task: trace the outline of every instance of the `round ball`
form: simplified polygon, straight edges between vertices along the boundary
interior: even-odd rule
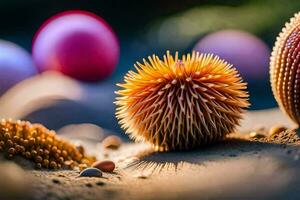
[[[10,88],[14,85],[23,80],[27,78],[36,74],[37,70],[33,63],[33,62],[30,55],[26,50],[15,44],[7,41],[1,40],[0,41],[0,72],[1,70],[0,77],[0,95],[7,91]]]
[[[243,31],[237,30],[224,30],[212,33],[206,36],[202,39],[195,45],[194,50],[198,51],[201,53],[212,53],[217,55],[231,63],[232,63],[241,74],[242,77],[248,82],[254,82],[258,80],[264,80],[268,75],[268,70],[270,51],[266,44],[262,40],[251,34]]]
[[[98,81],[109,77],[113,72],[119,60],[119,45],[115,34],[109,25],[101,18],[91,13],[83,11],[67,11],[52,17],[43,24],[36,34],[33,44],[33,57],[36,64],[40,71],[53,70],[59,71],[64,74],[83,81]]]
[[[174,58],[168,51],[163,60],[156,56],[149,57],[148,61],[144,59],[144,64],[139,63],[135,64],[136,72],[130,70],[124,78],[124,83],[118,85],[122,88],[117,92],[118,96],[116,101],[117,109],[116,115],[121,125],[134,140],[148,142],[154,145],[158,151],[179,150],[188,150],[200,147],[217,141],[222,139],[228,134],[234,131],[235,126],[238,125],[242,115],[243,109],[248,106],[248,94],[246,91],[246,84],[242,80],[237,71],[231,65],[215,56],[208,54],[201,54],[194,52],[179,58],[177,52]]]
[[[270,62],[270,77],[272,86],[272,90],[275,97],[280,107],[292,120],[298,124],[300,124],[300,45],[300,11],[286,24],[282,31],[277,38],[272,54]]]

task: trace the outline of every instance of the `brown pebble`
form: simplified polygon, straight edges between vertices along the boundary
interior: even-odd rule
[[[107,160],[105,161],[97,161],[92,164],[92,167],[97,168],[104,172],[113,172],[115,168],[115,163],[111,161]]]
[[[60,184],[61,183],[60,180],[56,179],[52,179],[52,182],[56,184]]]
[[[97,184],[95,185],[101,186],[105,185],[105,183],[101,181],[99,181],[95,183]]]
[[[112,149],[116,150],[117,149],[121,146],[122,142],[120,138],[117,136],[112,135],[107,137],[102,141],[102,144],[103,148]]]
[[[144,175],[138,175],[137,178],[140,179],[147,179],[148,177]]]
[[[287,128],[283,126],[275,126],[271,127],[268,134],[269,136],[273,136],[278,134],[286,130],[287,130]]]
[[[92,185],[93,184],[89,183],[84,184],[88,187],[92,187]]]

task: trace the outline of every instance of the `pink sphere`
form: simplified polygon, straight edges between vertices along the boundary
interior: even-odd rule
[[[198,51],[202,53],[213,53],[217,55],[231,63],[241,74],[244,79],[251,82],[254,81],[267,79],[268,75],[269,65],[270,50],[266,44],[262,40],[255,36],[247,32],[242,31],[238,30],[224,30],[209,34],[202,39],[195,45],[194,50]]]
[[[83,11],[67,11],[54,16],[46,21],[41,27],[36,34],[33,43],[33,58],[35,63],[40,71],[52,70],[59,71],[66,75],[85,81],[97,81],[109,77],[113,72],[119,60],[119,45],[116,37],[110,26],[101,18],[91,13]]]

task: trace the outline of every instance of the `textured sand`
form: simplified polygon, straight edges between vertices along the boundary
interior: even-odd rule
[[[91,142],[84,142],[90,152],[97,154],[98,159],[110,159],[116,162],[117,166],[115,173],[104,173],[104,178],[78,178],[79,171],[40,171],[32,170],[30,163],[25,163],[20,159],[15,161],[26,167],[24,174],[30,175],[27,186],[24,190],[29,199],[70,199],[74,200],[89,199],[189,199],[230,199],[234,198],[243,199],[295,199],[300,198],[300,143],[296,132],[291,130],[295,127],[278,109],[247,113],[247,114],[239,130],[239,134],[234,134],[227,140],[218,144],[195,151],[187,152],[153,153],[147,145],[140,144],[126,143],[118,151],[104,151],[98,144]],[[263,127],[267,129],[275,124],[284,125],[291,129],[274,138],[249,139],[247,132]],[[21,189],[16,193],[22,193]],[[7,194],[1,192],[2,196]]]

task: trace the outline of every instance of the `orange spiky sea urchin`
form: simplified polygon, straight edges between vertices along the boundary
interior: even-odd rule
[[[141,141],[147,141],[154,145],[158,151],[179,150],[187,150],[197,148],[203,145],[214,142],[223,138],[229,133],[233,131],[235,126],[239,123],[244,108],[248,107],[248,93],[245,91],[247,83],[243,83],[237,71],[228,63],[216,56],[209,54],[200,54],[196,52],[182,56],[179,60],[177,51],[174,58],[168,51],[161,61],[157,55],[148,56],[149,61],[143,60],[144,64],[138,63],[135,65],[137,72],[129,71],[125,77],[125,83],[117,85],[123,88],[115,93],[119,95],[116,100],[117,109],[116,115],[121,125],[134,140]]]
[[[3,119],[0,123],[0,151],[5,152],[9,158],[19,155],[31,160],[35,162],[37,168],[62,169],[60,168],[68,169],[72,169],[76,166],[78,166],[81,164],[89,165],[96,160],[95,158],[86,156],[83,151],[77,149],[75,146],[68,142],[57,137],[54,131],[50,131],[43,126],[39,124],[32,124],[26,121],[19,121],[7,120]]]
[[[277,38],[275,45],[274,45],[270,61],[270,79],[274,96],[280,107],[292,120],[298,124],[300,124],[300,12],[290,19],[290,22],[285,24],[285,26],[282,31]]]

